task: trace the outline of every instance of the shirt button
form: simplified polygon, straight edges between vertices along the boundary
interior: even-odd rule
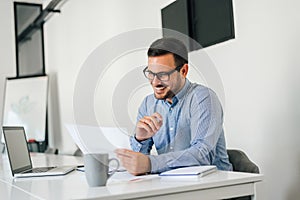
[[[173,129],[173,127],[171,127],[170,130],[171,132]]]
[[[173,147],[171,145],[170,150],[173,150]]]

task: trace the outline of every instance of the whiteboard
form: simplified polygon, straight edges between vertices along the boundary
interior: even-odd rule
[[[46,129],[46,119],[48,84],[48,76],[37,76],[39,77],[20,78],[10,79],[6,79],[5,96],[4,102],[3,119],[3,126],[23,126],[26,133],[27,139],[34,139],[37,141],[45,141]],[[3,143],[3,137],[2,140]]]

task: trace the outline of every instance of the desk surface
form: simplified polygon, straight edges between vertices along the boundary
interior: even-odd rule
[[[12,178],[6,154],[1,156],[0,161],[0,190],[1,198],[8,199],[82,199],[86,198],[95,199],[127,199],[138,198],[161,199],[166,198],[179,199],[184,197],[193,199],[197,195],[205,195],[205,199],[212,199],[255,194],[255,183],[261,181],[263,176],[260,174],[253,174],[232,172],[220,171],[208,175],[197,180],[184,180],[180,179],[170,180],[166,180],[154,175],[138,177],[134,177],[125,172],[119,172],[112,176],[105,187],[89,187],[86,181],[84,172],[78,171],[74,171],[67,175],[63,176],[47,177],[25,178],[20,178],[16,179]],[[82,157],[67,156],[57,155],[33,154],[32,158],[34,166],[53,165],[82,165]],[[217,195],[216,193],[222,193]]]

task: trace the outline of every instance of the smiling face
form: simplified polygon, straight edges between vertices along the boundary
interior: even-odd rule
[[[153,89],[155,97],[159,99],[167,100],[168,102],[172,103],[172,98],[181,90],[184,85],[186,76],[188,71],[188,65],[184,64],[180,70],[180,72],[176,71],[170,74],[170,79],[167,81],[162,81],[157,78],[157,76],[155,76],[153,80],[150,80],[150,83]],[[173,54],[169,53],[164,55],[158,56],[153,56],[148,57],[148,70],[154,73],[167,72],[169,72],[173,70],[177,67],[175,63]]]

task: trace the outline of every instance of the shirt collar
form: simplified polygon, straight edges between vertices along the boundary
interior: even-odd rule
[[[182,99],[188,90],[191,84],[189,80],[186,78],[185,81],[185,83],[183,87],[172,99],[172,106],[175,106],[178,102],[181,98]]]
[[[185,83],[183,87],[175,96],[179,100],[184,97],[184,96],[188,90],[190,85],[191,85],[190,81],[187,79],[185,79]]]

